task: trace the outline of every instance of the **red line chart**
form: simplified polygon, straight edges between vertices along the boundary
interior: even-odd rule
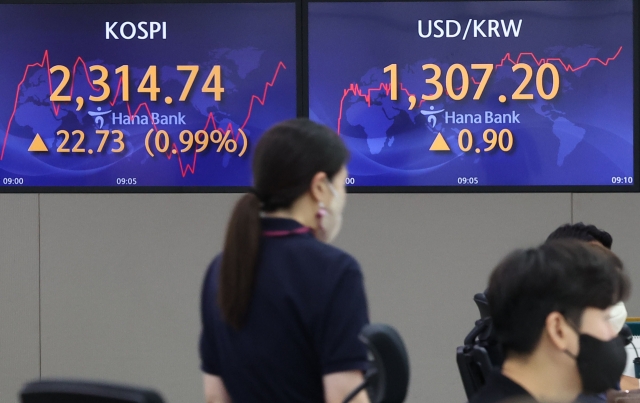
[[[599,63],[604,66],[608,66],[610,62],[614,61],[621,53],[623,48],[622,45],[613,56],[603,59],[592,57],[582,64],[576,67],[566,62],[559,58],[537,58],[534,53],[528,52],[520,53],[514,60],[510,53],[506,53],[499,63],[495,65],[495,69],[503,67],[508,62],[514,65],[520,63],[523,58],[527,57],[531,58],[536,65],[539,66],[545,63],[556,63],[562,67],[566,72],[575,72],[585,68],[594,63]],[[358,83],[351,83],[348,88],[344,89],[340,104],[337,129],[337,133],[340,134],[343,114],[343,107],[345,99],[351,94],[352,95],[364,98],[368,106],[371,106],[372,93],[384,92],[388,96],[391,90],[391,83],[382,83],[377,87],[373,87],[365,89],[361,88]],[[400,91],[405,93],[408,97],[417,95],[411,93],[400,81],[399,86]],[[480,84],[472,77],[473,84]],[[418,107],[420,107],[424,101],[420,100]]]
[[[29,76],[29,71],[33,68],[46,68],[50,93],[53,92],[53,84],[50,71],[50,62],[49,51],[45,50],[42,60],[38,62],[27,65],[22,78],[17,87],[13,110],[10,116],[2,145],[2,149],[0,153],[0,160],[3,160],[5,149],[18,106],[21,89],[25,82]],[[273,76],[271,80],[265,83],[262,94],[251,96],[246,116],[242,124],[239,128],[244,130],[249,121],[256,102],[264,107],[266,101],[268,90],[275,85],[276,80],[282,69],[286,69],[285,64],[281,60],[277,66]],[[75,62],[72,70],[70,95],[73,100],[74,83],[77,71],[84,71],[88,83],[93,90],[97,91],[101,91],[101,89],[93,85],[89,78],[89,68],[84,60],[79,56]],[[157,125],[153,123],[152,114],[148,103],[144,102],[139,104],[134,111],[129,102],[125,102],[130,120],[142,111],[146,112],[155,130],[157,131]],[[189,163],[183,161],[180,153],[176,153],[182,177],[186,176],[188,172],[195,173],[197,157],[197,153],[193,153],[193,160]],[[210,112],[207,117],[203,129],[207,130],[211,124],[214,130],[222,129],[216,125],[214,113]],[[110,106],[115,106],[122,87],[122,78],[120,78],[117,85],[113,98],[109,102]],[[234,140],[238,141],[240,134],[236,132],[230,123],[222,130],[230,130],[233,136]],[[51,107],[55,115],[58,116],[61,105],[59,102],[51,102]],[[174,143],[172,149],[165,154],[169,161],[172,157],[172,150],[178,148]]]

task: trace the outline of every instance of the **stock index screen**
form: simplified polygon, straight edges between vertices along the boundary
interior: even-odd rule
[[[5,191],[73,189],[190,189],[216,189],[251,185],[251,157],[253,147],[266,129],[276,122],[295,117],[297,112],[296,73],[296,3],[69,4],[0,4],[0,185]]]
[[[598,0],[590,1],[475,1],[437,2],[311,2],[308,7],[309,117],[330,126],[342,136],[352,153],[347,184],[355,188],[407,190],[431,187],[496,187],[503,190],[542,187],[557,189],[596,187],[602,189],[635,190],[634,130],[638,130],[634,106],[637,75],[633,0]]]

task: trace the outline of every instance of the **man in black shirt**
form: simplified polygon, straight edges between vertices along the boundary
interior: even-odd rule
[[[607,232],[593,225],[580,222],[577,223],[561,225],[548,236],[547,241],[562,239],[575,239],[584,241],[611,250],[612,244],[612,236]],[[627,311],[624,302],[620,301],[614,307],[611,311],[611,320],[615,331],[619,333],[623,326],[627,317]],[[628,390],[640,389],[640,384],[638,379],[634,377],[623,375],[620,381],[619,389]],[[601,403],[606,401],[606,394],[601,394],[598,399],[591,399],[585,396],[581,396],[578,400],[579,403]]]
[[[609,319],[611,307],[627,297],[630,286],[619,259],[606,249],[575,240],[549,241],[537,248],[513,252],[495,268],[490,278],[487,294],[491,315],[496,332],[506,354],[502,370],[492,375],[483,389],[471,399],[470,403],[573,402],[580,392],[599,393],[616,386],[627,360],[623,343],[614,330]]]

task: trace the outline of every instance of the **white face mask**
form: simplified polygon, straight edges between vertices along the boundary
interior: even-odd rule
[[[317,239],[326,243],[331,243],[339,233],[342,222],[342,214],[346,200],[346,195],[343,193],[338,193],[329,181],[328,185],[333,197],[329,206],[326,208],[322,202],[319,203],[318,218],[318,228],[316,232]]]
[[[627,311],[624,303],[621,301],[611,307],[610,314],[610,322],[612,326],[615,333],[619,333],[625,323],[627,316]]]

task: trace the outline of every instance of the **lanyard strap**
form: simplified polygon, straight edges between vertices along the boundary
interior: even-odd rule
[[[264,231],[263,230],[262,235],[268,237],[282,237],[291,235],[295,235],[309,233],[311,230],[311,228],[302,226],[304,227],[300,227],[293,230],[274,230],[268,231],[270,230]]]

